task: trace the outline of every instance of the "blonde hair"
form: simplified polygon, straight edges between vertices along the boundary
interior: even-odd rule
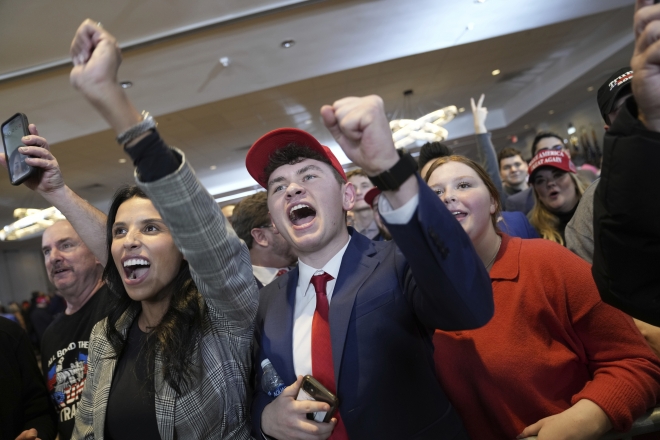
[[[529,219],[532,226],[536,229],[543,239],[553,241],[563,246],[565,243],[559,230],[559,218],[544,205],[539,198],[532,182],[533,194],[535,202],[533,207],[529,214]],[[568,173],[574,183],[579,202],[586,188],[583,182],[579,179],[577,175],[573,173]]]

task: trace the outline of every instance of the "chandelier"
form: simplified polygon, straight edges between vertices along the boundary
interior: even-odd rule
[[[452,105],[436,110],[421,117],[415,120],[411,119],[397,119],[390,121],[390,127],[396,148],[420,147],[428,142],[440,142],[448,138],[448,131],[443,126],[454,118],[458,112],[457,107]]]
[[[413,89],[403,91],[403,100],[402,107],[394,112],[393,119],[390,123],[390,127],[395,145],[396,149],[403,148],[420,147],[428,142],[440,142],[448,138],[448,131],[443,126],[452,120],[458,112],[456,106],[448,106],[431,112],[426,114],[419,106],[413,106]],[[420,118],[414,119],[404,117],[412,114],[417,115],[424,114]]]
[[[0,240],[5,241],[28,239],[38,235],[57,221],[66,218],[54,207],[43,209],[39,209],[19,208],[15,209],[13,215],[17,220],[0,230]]]

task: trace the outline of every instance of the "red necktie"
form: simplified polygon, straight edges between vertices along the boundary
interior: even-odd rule
[[[284,274],[288,272],[289,270],[288,268],[284,268],[277,271],[279,272],[276,273],[276,277],[279,277]]]
[[[329,314],[329,305],[326,290],[326,285],[328,281],[334,279],[330,274],[324,272],[323,274],[313,276],[311,282],[314,286],[316,293],[316,309],[313,317],[312,330],[312,375],[331,392],[336,395],[336,388],[333,364],[330,329],[328,316]],[[342,419],[338,410],[335,414],[338,422],[329,440],[348,440],[348,436]]]

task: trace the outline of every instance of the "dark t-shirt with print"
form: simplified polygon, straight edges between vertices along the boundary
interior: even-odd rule
[[[41,346],[42,366],[46,380],[48,392],[58,412],[58,429],[61,440],[70,440],[75,422],[75,415],[85,382],[87,371],[88,343],[91,332],[95,324],[106,316],[111,293],[105,284],[94,294],[82,308],[72,315],[60,314],[45,331]]]

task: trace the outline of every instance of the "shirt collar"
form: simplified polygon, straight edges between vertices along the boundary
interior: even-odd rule
[[[322,268],[318,269],[312,267],[299,260],[298,263],[299,271],[298,288],[302,287],[305,291],[311,282],[311,278],[317,273],[325,272],[331,275],[336,281],[340,269],[343,256],[351,240],[350,234],[349,239],[343,248],[338,251]]]
[[[268,284],[274,280],[277,273],[280,269],[276,268],[257,266],[253,265],[253,274],[264,286]]]

